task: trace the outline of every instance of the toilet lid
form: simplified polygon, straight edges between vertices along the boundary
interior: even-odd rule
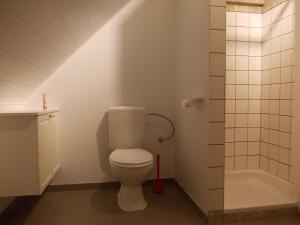
[[[141,149],[118,149],[116,150],[115,150],[111,153],[109,158],[114,162],[124,164],[140,164],[147,163],[153,160],[153,158],[152,154],[145,150]]]

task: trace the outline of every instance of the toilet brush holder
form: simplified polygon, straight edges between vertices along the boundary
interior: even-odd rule
[[[164,184],[162,180],[160,178],[160,157],[159,153],[156,157],[157,174],[156,180],[154,180],[153,185],[153,191],[156,193],[163,193],[164,191]]]

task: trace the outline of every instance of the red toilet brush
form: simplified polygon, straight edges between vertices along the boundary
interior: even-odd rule
[[[157,177],[155,181],[153,183],[153,191],[156,193],[163,193],[164,189],[164,184],[162,180],[160,178],[160,157],[159,153],[156,157],[157,161]]]

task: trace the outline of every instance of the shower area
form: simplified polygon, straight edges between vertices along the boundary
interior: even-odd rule
[[[287,208],[296,206],[296,197],[293,178],[293,90],[295,78],[294,55],[295,17],[294,0],[240,0],[238,1],[227,1],[226,10],[226,68],[225,91],[225,188],[224,206],[225,212],[237,212],[258,209]]]

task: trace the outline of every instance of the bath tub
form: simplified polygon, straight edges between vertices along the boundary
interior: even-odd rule
[[[224,205],[225,213],[236,212],[244,212],[253,210],[264,209],[273,209],[280,208],[291,207],[296,205],[296,192],[293,184],[287,182],[275,176],[261,170],[242,170],[238,171],[225,171],[225,203]]]

